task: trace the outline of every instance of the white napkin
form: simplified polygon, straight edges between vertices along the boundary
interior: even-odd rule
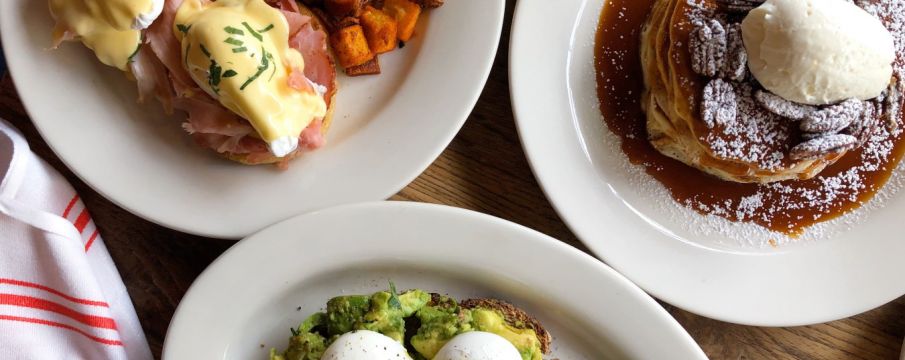
[[[88,211],[74,190],[60,174],[31,152],[21,133],[0,119],[0,233],[0,359],[152,359],[151,354],[128,293]]]

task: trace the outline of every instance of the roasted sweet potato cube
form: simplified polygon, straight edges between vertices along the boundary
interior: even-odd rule
[[[380,10],[367,5],[362,13],[361,17],[359,18],[371,51],[377,54],[388,52],[394,50],[397,44],[397,23],[395,18]]]
[[[383,10],[394,17],[397,22],[397,36],[400,41],[408,41],[412,36],[420,14],[421,12],[421,6],[409,0],[385,0],[384,6]]]
[[[324,0],[324,6],[328,13],[333,16],[339,18],[349,16],[358,17],[360,14],[362,6],[362,0]]]
[[[362,28],[359,24],[340,29],[332,34],[330,37],[331,44],[341,66],[345,68],[360,65],[370,60],[374,57],[374,53],[370,50]]]
[[[345,69],[346,75],[354,77],[354,76],[373,75],[380,74],[381,71],[377,55],[374,58],[363,64],[356,66],[350,67]]]

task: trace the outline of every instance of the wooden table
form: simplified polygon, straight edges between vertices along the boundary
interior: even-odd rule
[[[509,25],[515,3],[509,1],[501,46],[487,86],[462,131],[449,147],[426,172],[392,199],[444,204],[480,211],[533,228],[587,251],[558,217],[544,196],[530,170],[516,133],[510,102],[507,70]],[[126,284],[155,356],[159,356],[167,327],[178,303],[194,279],[218,256],[234,242],[191,236],[158,226],[130,214],[99,195],[70,172],[51,151],[32,125],[17,96],[9,78],[5,77],[0,84],[0,115],[24,132],[33,150],[66,176],[82,196],[92,214]],[[821,325],[792,328],[760,328],[735,325],[704,318],[665,304],[666,309],[686,328],[712,359],[898,359],[905,330],[905,296],[876,310],[848,319]]]

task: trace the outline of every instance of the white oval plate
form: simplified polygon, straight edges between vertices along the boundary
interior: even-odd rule
[[[871,212],[865,222],[828,240],[786,245],[777,248],[744,246],[717,236],[697,236],[668,209],[673,206],[668,194],[653,192],[625,167],[625,157],[599,113],[595,88],[594,47],[596,27],[604,0],[562,0],[554,6],[542,0],[523,0],[518,3],[510,48],[510,68],[512,95],[521,140],[534,171],[551,202],[571,229],[601,258],[652,295],[681,308],[719,320],[750,325],[787,326],[818,323],[848,317],[879,306],[905,294],[905,260],[905,239],[897,228],[905,211],[905,197],[899,195],[885,201],[885,208]]]
[[[613,270],[588,255],[540,233],[494,217],[455,208],[413,203],[384,202],[338,207],[290,219],[243,240],[217,259],[193,284],[179,306],[169,328],[163,350],[163,359],[264,359],[270,347],[285,348],[290,330],[308,315],[321,309],[329,298],[343,294],[366,294],[386,289],[390,280],[401,289],[416,288],[450,294],[457,298],[493,297],[509,301],[533,314],[553,335],[553,358],[568,359],[634,358],[641,359],[707,359],[701,350],[675,320],[650,297]]]
[[[45,0],[5,0],[0,3],[0,33],[10,69],[21,98],[38,129],[59,157],[83,180],[106,197],[130,211],[149,220],[185,232],[214,237],[239,238],[296,214],[333,205],[386,199],[415,178],[442,152],[464,123],[483,89],[497,50],[504,17],[505,0],[456,0],[425,14],[416,31],[416,37],[405,48],[380,57],[383,75],[357,78],[341,77],[334,122],[326,147],[292,162],[289,171],[281,172],[272,167],[250,167],[234,164],[197,147],[180,128],[181,116],[167,117],[156,102],[138,106],[135,85],[114,69],[103,66],[82,45],[69,42],[56,51],[48,51],[52,22]]]

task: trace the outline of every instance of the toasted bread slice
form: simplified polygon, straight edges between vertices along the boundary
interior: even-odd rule
[[[544,354],[549,354],[551,349],[552,337],[540,323],[534,318],[521,309],[507,302],[496,299],[468,299],[461,301],[459,305],[463,308],[468,309],[473,309],[477,308],[494,310],[500,312],[507,323],[512,326],[526,326],[534,330],[541,345],[541,349]]]
[[[301,148],[282,158],[271,155],[262,158],[260,154],[256,154],[254,161],[249,161],[249,154],[242,154],[226,152],[219,155],[231,160],[247,165],[255,165],[276,164],[290,161],[300,156],[305,152]],[[322,121],[321,132],[325,137],[332,123],[335,107],[335,98],[338,91],[338,84],[336,78],[334,77],[332,94],[327,94],[327,112]],[[327,32],[327,28],[321,17],[316,15],[312,10],[300,2],[299,7],[301,14],[311,17],[311,24],[315,31]],[[333,53],[328,40],[327,45],[327,52],[332,64],[333,60]]]

